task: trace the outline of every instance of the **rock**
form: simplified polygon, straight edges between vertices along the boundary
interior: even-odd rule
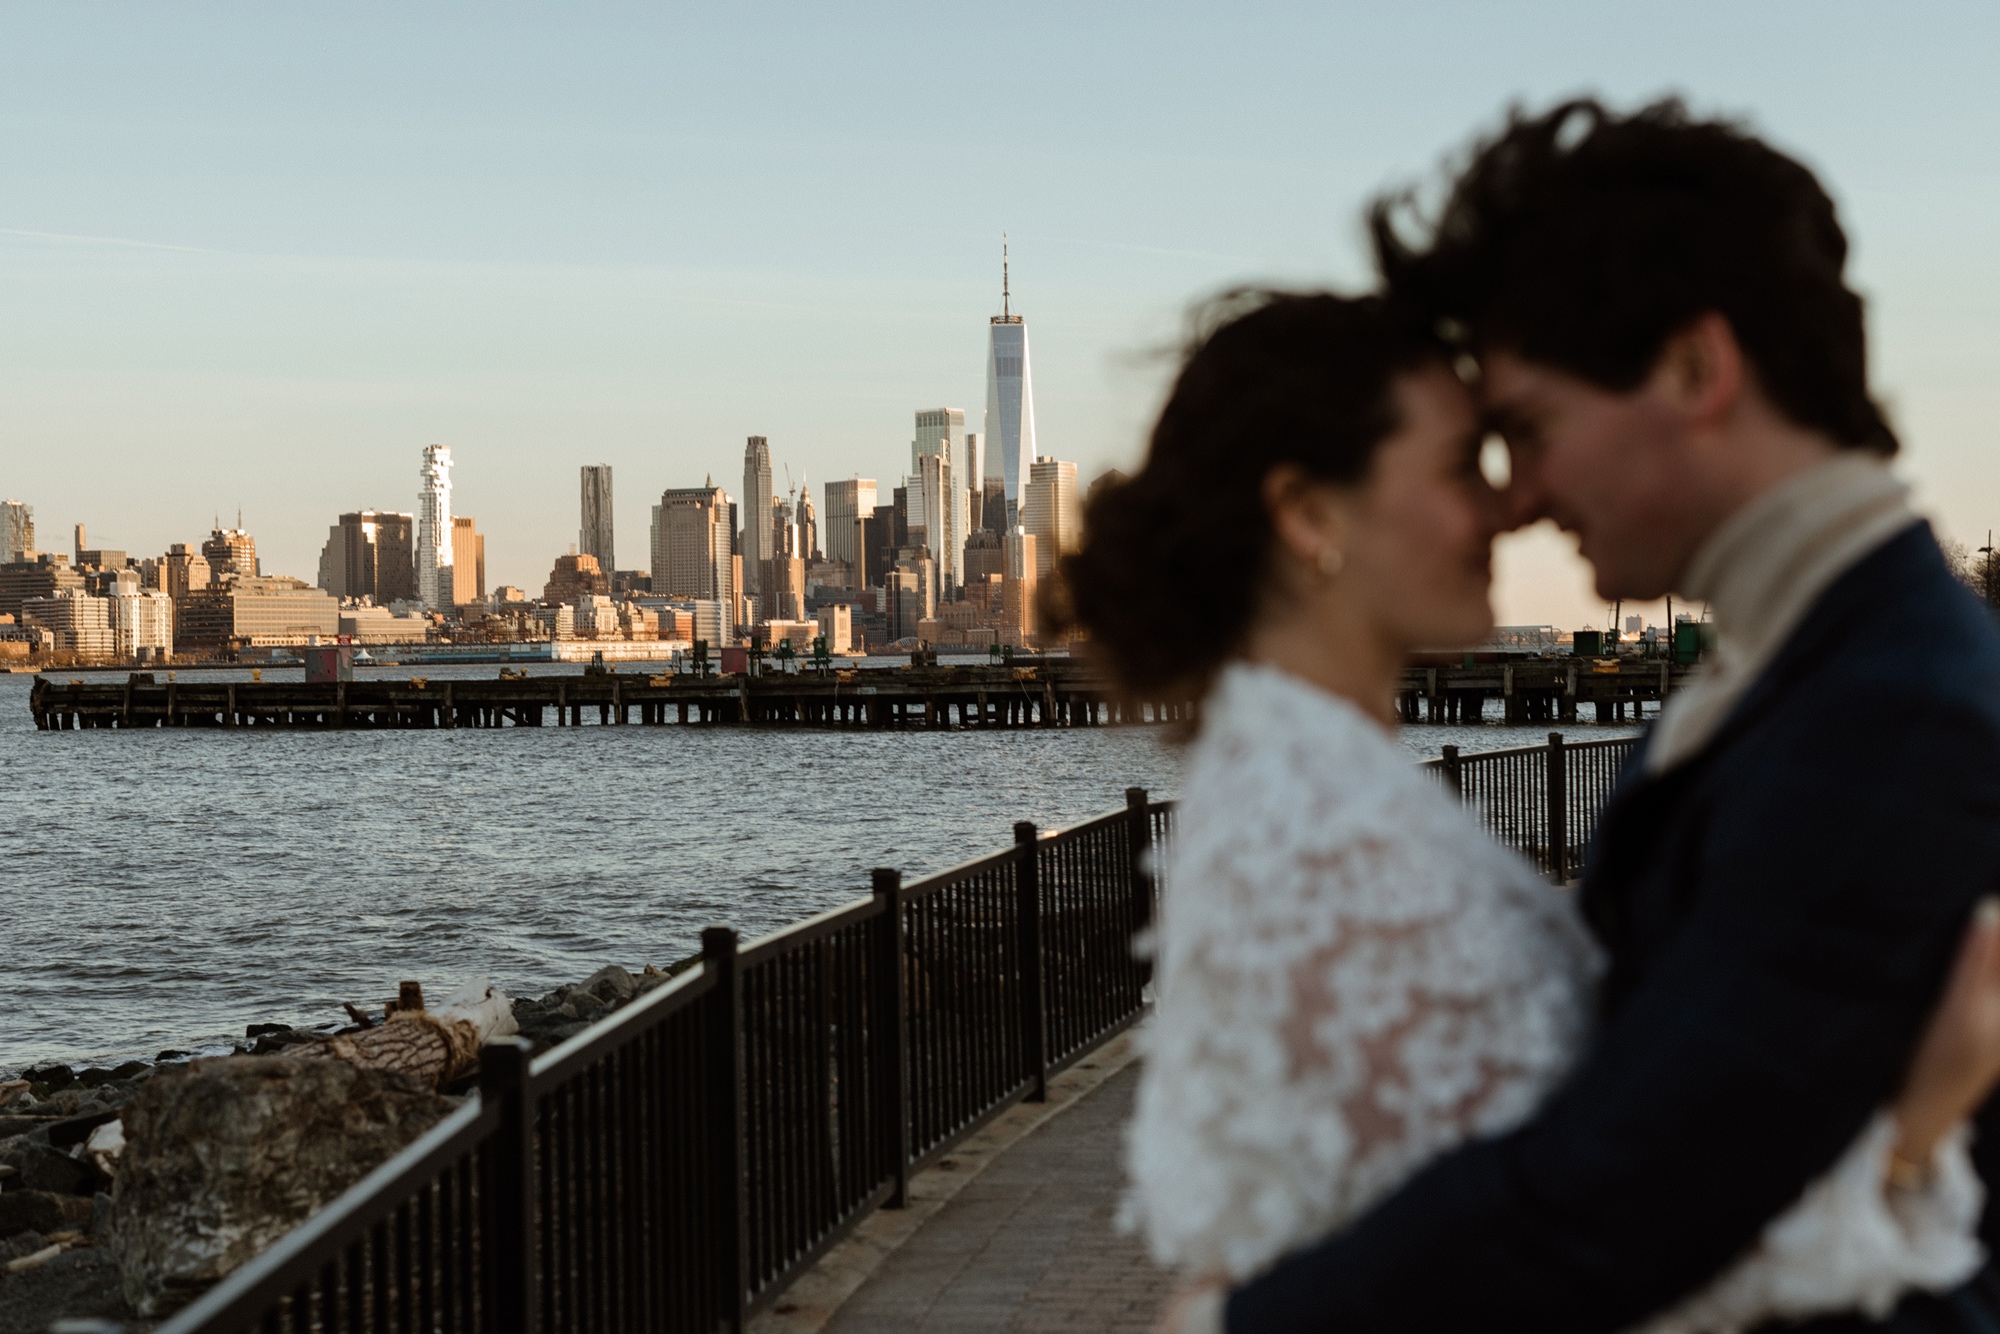
[[[109,1238],[113,1206],[113,1198],[110,1194],[100,1191],[92,1197],[92,1210],[87,1232],[91,1237],[101,1242]]]
[[[43,1233],[30,1230],[0,1241],[0,1261],[11,1260],[34,1253],[44,1248],[48,1243]]]
[[[91,1318],[128,1322],[133,1314],[120,1295],[115,1260],[102,1249],[89,1247],[69,1250],[40,1265],[0,1280],[0,1331],[46,1331]],[[61,1325],[50,1324],[60,1316],[64,1318]]]
[[[293,1026],[285,1024],[273,1023],[253,1023],[246,1026],[246,1037],[253,1038],[268,1035],[288,1033],[293,1031]]]
[[[31,1189],[17,1189],[0,1193],[0,1239],[31,1231],[45,1234],[87,1226],[91,1218],[91,1201],[87,1198]]]
[[[72,1195],[90,1195],[99,1185],[99,1175],[94,1165],[87,1161],[71,1157],[67,1151],[44,1145],[30,1145],[18,1162],[21,1185],[27,1190]]]
[[[156,1054],[155,1062],[166,1062],[183,1060],[191,1056],[191,1052],[178,1049],[165,1049]]]
[[[608,1005],[629,1001],[639,993],[638,984],[627,970],[617,965],[608,965],[595,973],[582,984],[582,989]]]
[[[104,1084],[111,1082],[116,1077],[113,1070],[93,1067],[85,1070],[77,1077],[77,1081],[84,1089],[95,1089]]]
[[[75,1074],[69,1067],[61,1065],[52,1065],[23,1071],[22,1076],[33,1084],[41,1084],[51,1092],[58,1091],[69,1086],[75,1079]]]
[[[201,1059],[179,1074],[154,1076],[124,1113],[126,1147],[120,1159],[109,1235],[126,1299],[142,1316],[157,1316],[179,1307],[312,1215],[447,1114],[453,1104],[410,1077],[390,1071],[364,1069],[340,1060],[270,1056]]]
[[[138,1079],[150,1073],[152,1067],[148,1062],[134,1060],[123,1063],[111,1070],[114,1080],[127,1081]]]

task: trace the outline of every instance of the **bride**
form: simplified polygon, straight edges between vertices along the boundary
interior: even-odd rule
[[[1394,691],[1411,649],[1478,643],[1491,631],[1489,559],[1500,505],[1479,472],[1476,406],[1443,353],[1375,298],[1245,292],[1225,300],[1182,368],[1140,473],[1099,489],[1087,508],[1085,547],[1064,562],[1070,616],[1129,691],[1191,685],[1206,697],[1191,753],[1156,942],[1158,998],[1129,1142],[1130,1214],[1159,1262],[1199,1278],[1168,1319],[1181,1330],[1220,1329],[1221,1289],[1356,1218],[1434,1156],[1520,1123],[1580,1055],[1600,956],[1569,895],[1488,839],[1397,742]],[[1775,1318],[1860,1309],[1880,1315],[1906,1290],[1948,1288],[1978,1269],[1981,1188],[1967,1158],[1964,1124],[2000,1068],[1991,1031],[2000,1000],[2000,911],[1983,904],[1902,1096],[1728,1273],[1644,1327],[1651,1334],[1722,1334]]]

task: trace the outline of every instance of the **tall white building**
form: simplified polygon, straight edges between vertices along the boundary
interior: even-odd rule
[[[958,486],[951,461],[941,453],[920,455],[918,473],[908,489],[911,527],[914,531],[918,521],[917,511],[920,506],[925,534],[924,541],[936,563],[942,597],[948,600],[963,583],[962,569],[966,516],[964,489]]]
[[[1017,525],[1036,446],[1028,336],[1022,317],[1011,314],[1007,256],[1003,242],[1003,314],[989,320],[989,350],[986,369],[986,404],[983,428],[984,446],[989,455],[997,455],[1008,511],[1006,527]]]
[[[32,506],[10,499],[0,504],[0,559],[10,562],[25,561],[35,549],[35,535]]]
[[[774,554],[772,516],[774,494],[771,457],[767,437],[751,436],[747,440],[744,463],[744,486],[741,498],[743,583],[743,592],[749,596],[764,598],[764,570]]]
[[[977,434],[969,436],[964,429],[964,411],[953,407],[916,411],[916,433],[912,445],[912,483],[918,482],[924,477],[922,459],[931,456],[941,457],[949,463],[950,485],[946,493],[945,510],[933,518],[926,492],[926,527],[935,531],[931,543],[946,589],[958,587],[962,554],[948,558],[941,545],[945,539],[937,534],[950,533],[953,546],[961,548],[969,526],[970,496],[968,479],[971,475],[970,442],[976,441]]]
[[[610,465],[584,465],[581,469],[581,520],[578,544],[579,552],[595,556],[607,577],[615,571],[614,544],[612,469]]]
[[[1080,545],[1081,525],[1076,463],[1040,457],[1031,466],[1022,526],[1028,535],[1034,536],[1038,576],[1046,577],[1060,556],[1074,550]]]
[[[453,609],[453,526],[451,508],[451,447],[435,443],[424,448],[417,508],[414,553],[418,599],[429,609],[448,612]]]
[[[864,554],[856,549],[856,519],[872,517],[877,502],[877,484],[875,480],[856,477],[825,484],[823,491],[825,506],[822,534],[822,541],[827,559],[847,563],[856,588],[862,586]]]
[[[107,598],[115,655],[127,659],[170,655],[174,639],[173,600],[164,593],[156,590],[138,588],[135,582],[128,585],[121,580],[113,594]]]

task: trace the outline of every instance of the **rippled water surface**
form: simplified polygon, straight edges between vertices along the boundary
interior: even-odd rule
[[[0,674],[0,952],[9,980],[0,1019],[0,1069],[48,1059],[103,1061],[226,1042],[251,1022],[316,1023],[339,1017],[340,1002],[377,1003],[411,977],[436,993],[481,976],[516,994],[538,993],[615,961],[633,969],[694,953],[702,926],[725,921],[750,938],[866,892],[869,867],[887,865],[922,874],[1007,844],[1014,820],[1063,825],[1120,805],[1128,784],[1171,794],[1181,760],[1155,728],[891,733],[646,726],[386,732],[167,730],[36,732],[27,706],[32,677]],[[1536,743],[1548,728],[1409,728],[1413,754]],[[493,667],[427,667],[426,676],[491,677]],[[1613,736],[1633,729],[1576,727],[1575,736]]]

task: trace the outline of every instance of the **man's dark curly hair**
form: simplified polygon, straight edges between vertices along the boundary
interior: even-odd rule
[[[1580,98],[1533,117],[1515,111],[1500,134],[1477,147],[1425,237],[1413,243],[1396,224],[1411,208],[1408,194],[1379,199],[1369,214],[1379,272],[1391,293],[1468,337],[1476,349],[1506,348],[1614,391],[1629,391],[1648,377],[1669,337],[1710,311],[1726,317],[1765,394],[1790,419],[1843,445],[1893,455],[1898,441],[1867,389],[1863,301],[1843,280],[1848,245],[1830,198],[1809,169],[1731,122],[1694,119],[1677,99],[1658,102],[1628,115],[1615,114],[1596,100]]]

